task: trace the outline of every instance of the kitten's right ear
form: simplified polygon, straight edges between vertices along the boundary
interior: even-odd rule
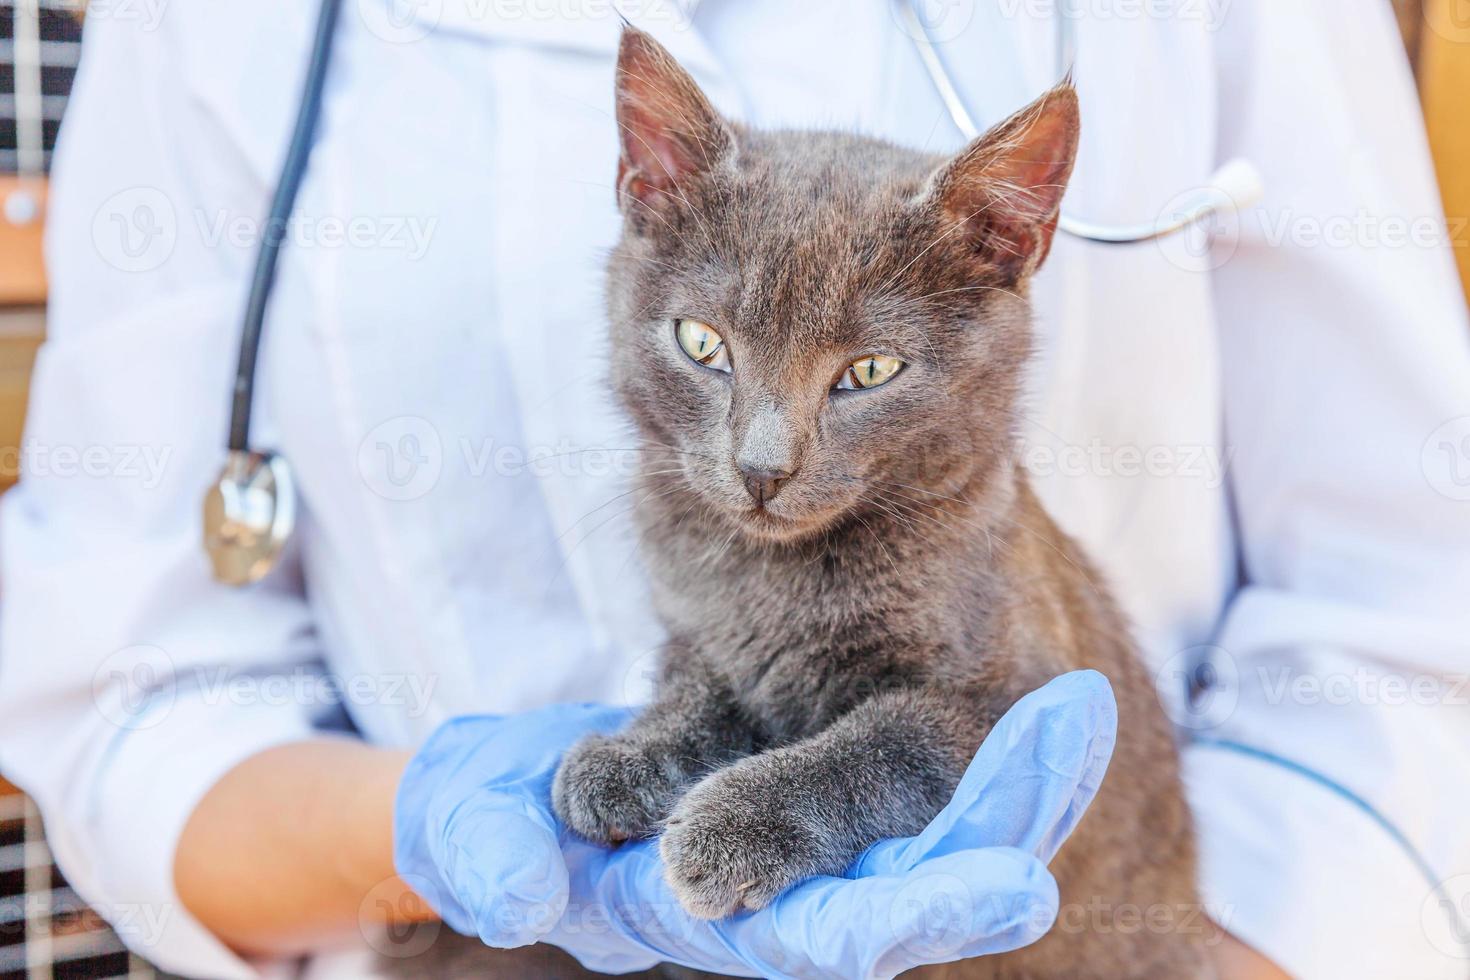
[[[689,74],[674,59],[663,46],[646,33],[628,25],[622,33],[617,67],[616,110],[621,146],[618,173],[619,206],[636,218],[640,212],[654,211],[685,199],[684,185],[714,168],[733,151],[734,135]]]

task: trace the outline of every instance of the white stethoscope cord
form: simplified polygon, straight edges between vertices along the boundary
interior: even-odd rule
[[[1078,219],[1064,212],[1059,219],[1058,229],[1073,237],[1100,244],[1136,244],[1165,238],[1215,216],[1235,212],[1259,202],[1264,192],[1264,182],[1256,166],[1243,159],[1232,159],[1219,168],[1204,185],[1175,199],[1171,213],[1148,223],[1132,225],[1105,225]],[[917,8],[921,0],[893,0],[895,11],[915,47],[935,89],[957,129],[968,140],[978,139],[983,133],[959,93],[933,39],[932,31]],[[1068,11],[1056,11],[1058,79],[1070,72],[1075,61],[1075,26]]]

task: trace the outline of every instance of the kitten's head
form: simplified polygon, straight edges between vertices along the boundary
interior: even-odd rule
[[[756,132],[720,117],[687,73],[651,37],[629,28],[622,39],[615,96],[621,141],[617,192],[626,227],[612,258],[609,281],[615,387],[649,446],[666,448],[655,470],[706,505],[702,510],[761,539],[790,540],[813,534],[874,506],[903,485],[908,496],[953,492],[1006,464],[1012,451],[1017,401],[1030,338],[1027,281],[1048,253],[1076,149],[1080,120],[1075,92],[1064,83],[948,160],[839,132]]]

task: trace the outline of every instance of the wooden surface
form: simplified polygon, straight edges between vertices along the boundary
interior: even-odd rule
[[[15,483],[31,369],[44,332],[44,316],[40,307],[15,309],[0,309],[0,491]]]
[[[42,257],[42,218],[20,225],[14,225],[0,213],[0,305],[36,305],[45,301],[46,282]],[[0,205],[21,186],[19,178],[11,174],[0,174]],[[46,199],[46,185],[43,180],[29,179],[25,189],[35,194],[43,217]]]
[[[1425,0],[1418,61],[1421,93],[1430,141],[1435,158],[1445,210],[1462,279],[1470,299],[1470,225],[1470,6],[1463,0]]]

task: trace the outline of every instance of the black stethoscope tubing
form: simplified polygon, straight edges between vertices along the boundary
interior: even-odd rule
[[[233,384],[228,446],[229,450],[248,451],[256,367],[266,311],[274,283],[277,262],[314,141],[333,42],[342,0],[322,0],[302,97],[284,163],[275,191],[257,255],[245,309],[237,367]]]

